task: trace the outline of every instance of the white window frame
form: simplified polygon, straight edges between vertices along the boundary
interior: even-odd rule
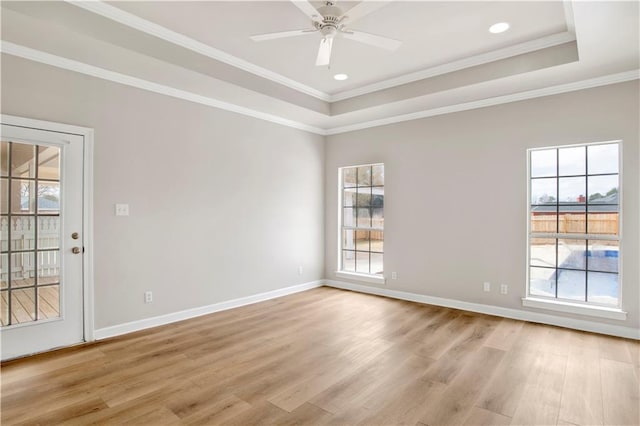
[[[527,235],[526,242],[527,246],[526,255],[526,296],[522,300],[523,306],[583,315],[620,320],[626,320],[627,312],[622,310],[623,293],[622,261],[623,245],[623,207],[623,178],[622,159],[623,145],[622,140],[605,141],[565,145],[547,146],[527,149],[526,155],[527,169],[526,175],[527,195],[526,199],[527,205],[526,211]],[[531,234],[531,153],[535,151],[609,144],[618,143],[618,235],[584,234],[549,233],[545,234]],[[615,240],[619,242],[618,273],[618,306],[604,305],[593,302],[562,299],[530,294],[530,254],[532,238],[560,238],[594,240]]]
[[[338,236],[337,253],[337,271],[335,271],[336,277],[377,284],[385,284],[386,280],[383,275],[346,271],[343,270],[342,259],[343,259],[342,252],[343,212],[344,208],[343,203],[343,170],[353,168],[369,166],[375,166],[380,165],[384,167],[384,163],[368,163],[364,164],[343,166],[338,168],[338,226],[337,232]],[[363,228],[353,227],[353,229],[359,229],[373,231],[377,230],[384,232],[384,224],[382,228]],[[382,253],[384,263],[384,250]],[[384,186],[386,189],[386,179]],[[383,205],[383,215],[384,213],[384,203]]]

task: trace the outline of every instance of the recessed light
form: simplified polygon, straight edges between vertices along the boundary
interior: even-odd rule
[[[496,34],[501,33],[507,31],[510,27],[509,23],[503,22],[498,23],[494,24],[489,28],[489,32]]]
[[[342,74],[336,74],[334,75],[334,79],[339,81],[343,81],[348,79],[348,75],[346,74]]]

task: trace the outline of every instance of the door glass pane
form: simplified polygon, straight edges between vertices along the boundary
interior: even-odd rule
[[[40,285],[57,283],[59,282],[60,264],[59,250],[49,250],[47,251],[42,251],[38,252],[38,284]]]
[[[0,142],[0,176],[8,176],[9,164],[9,143],[4,141]]]
[[[34,250],[35,248],[35,242],[34,238],[35,234],[35,216],[13,216],[11,219],[11,251]]]
[[[613,144],[595,145],[587,146],[588,158],[588,174],[618,173],[618,143]]]
[[[0,325],[4,326],[9,324],[9,310],[8,305],[9,291],[0,291]]]
[[[12,320],[14,320],[18,323],[22,323],[34,321],[36,319],[35,312],[35,288],[29,288],[25,289],[10,290]]]
[[[50,285],[52,286],[39,287],[37,288],[38,298],[38,305],[39,319],[46,319],[55,318],[60,316],[60,310],[59,285]]]
[[[13,177],[30,178],[36,178],[35,155],[35,145],[12,143],[11,146],[11,174]]]
[[[35,285],[35,255],[33,251],[28,252],[10,253],[11,265],[11,288],[31,286]]]
[[[8,212],[8,179],[4,178],[0,178],[0,214],[7,214]]]
[[[60,184],[56,182],[46,182],[38,184],[38,213],[43,215],[46,214],[59,214],[60,210]]]
[[[59,248],[60,236],[60,216],[44,216],[42,217],[38,217],[38,249],[44,249]]]
[[[35,213],[35,182],[33,181],[17,179],[12,179],[11,184],[11,199],[10,201],[12,214],[31,214]]]
[[[60,149],[56,147],[38,146],[38,160],[39,164],[38,171],[38,179],[44,179],[59,180],[60,176]]]
[[[0,255],[0,289],[6,289],[8,286],[8,254],[5,253]]]

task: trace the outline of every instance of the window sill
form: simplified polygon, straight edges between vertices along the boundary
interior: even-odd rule
[[[335,274],[337,278],[342,278],[360,281],[378,284],[386,284],[386,279],[382,276],[373,275],[357,273],[348,272],[340,271],[336,271]]]
[[[620,320],[626,320],[627,316],[627,312],[617,308],[611,308],[599,306],[590,306],[563,301],[558,301],[528,297],[522,299],[523,306],[557,311],[567,313],[578,314],[588,316]]]

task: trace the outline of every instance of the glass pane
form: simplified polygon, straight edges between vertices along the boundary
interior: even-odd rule
[[[8,287],[8,254],[1,254],[0,257],[0,288],[4,289]]]
[[[5,252],[8,250],[8,224],[9,222],[8,217],[0,217],[0,251]]]
[[[530,266],[543,266],[555,268],[556,266],[556,239],[540,238],[532,238],[530,244]]]
[[[9,324],[8,299],[8,291],[0,291],[0,325],[4,326]]]
[[[16,216],[11,218],[12,235],[11,236],[11,250],[33,250],[35,243],[34,239],[35,231],[35,216]],[[5,238],[4,231],[3,233],[3,238]]]
[[[56,182],[47,182],[45,183],[39,182],[38,187],[38,214],[59,214],[60,210],[60,184]]]
[[[373,208],[372,211],[372,226],[373,228],[382,229],[384,228],[384,218],[383,209],[381,208]]]
[[[617,306],[619,297],[618,290],[619,292],[618,274],[591,272],[587,273],[587,290],[588,288],[587,301],[592,302],[599,303],[608,305]]]
[[[350,207],[355,206],[356,193],[356,189],[354,188],[348,188],[350,189],[345,189],[343,192],[343,206],[346,207]]]
[[[558,200],[562,203],[586,203],[586,181],[585,177],[573,177],[571,178],[559,178]]]
[[[8,167],[9,147],[9,143],[4,141],[3,141],[1,142],[0,143],[0,175],[3,176],[8,176]]]
[[[558,298],[560,298],[581,301],[585,301],[586,297],[586,273],[583,271],[564,270],[558,269]]]
[[[557,200],[557,178],[545,178],[541,179],[531,179],[531,204],[554,204]]]
[[[384,203],[384,188],[382,187],[373,187],[372,190],[372,198],[371,205],[375,207],[383,207]]]
[[[556,149],[550,149],[548,150],[537,150],[531,151],[530,158],[531,162],[530,167],[531,173],[531,177],[539,177],[556,176],[557,170],[557,153]]]
[[[598,203],[601,204],[618,204],[618,175],[607,175],[603,176],[588,176],[588,199],[589,203],[594,204]]]
[[[35,314],[35,288],[28,288],[30,289],[10,290],[12,320],[15,320],[15,323],[23,323],[33,321],[36,319]]]
[[[555,297],[555,275],[556,277],[555,269],[546,268],[530,267],[530,294],[542,296]]]
[[[369,272],[369,253],[367,252],[356,252],[356,272],[360,273],[364,273],[368,274]]]
[[[35,157],[35,145],[22,144],[13,142],[12,144],[11,161],[11,173],[13,177],[31,178],[36,178]]]
[[[557,206],[535,206],[531,208],[531,214],[530,231],[533,233],[556,233],[558,224],[557,221],[558,217],[555,211]]]
[[[43,217],[38,217],[38,248],[42,249],[59,248],[60,234],[60,216],[45,216]]]
[[[574,205],[574,206],[565,206],[560,206],[561,211],[559,217],[559,221],[558,225],[560,233],[586,233],[586,219],[585,206]]]
[[[614,173],[618,173],[618,144],[606,144],[604,145],[595,145],[587,146],[588,164],[588,174]]]
[[[355,234],[355,240],[356,250],[363,251],[368,251],[370,250],[369,241],[369,231],[356,231]]]
[[[35,256],[34,252],[25,252],[21,253],[10,253],[11,265],[11,287],[13,288],[29,286],[35,285],[35,269],[34,265],[35,261]]]
[[[619,214],[612,210],[617,210],[617,206],[589,206],[588,221],[588,233],[595,234],[599,234],[618,235],[619,229]],[[593,209],[597,212],[592,213]],[[609,212],[606,211],[608,208]]]
[[[56,147],[40,146],[38,148],[39,152],[38,157],[39,164],[38,175],[38,179],[47,179],[60,180],[60,149]]]
[[[8,212],[8,179],[4,178],[0,179],[0,213],[3,214],[7,214]]]
[[[586,269],[586,240],[562,239],[558,239],[558,268],[579,269]]]
[[[342,252],[343,257],[342,262],[342,270],[344,271],[351,272],[355,272],[355,252],[353,251],[348,251],[346,250]]]
[[[342,247],[344,249],[351,250],[355,250],[355,230],[349,229],[347,230],[343,230]]]
[[[588,265],[588,270],[592,271],[611,272],[619,272],[619,241],[590,240],[589,243],[587,255]]]
[[[39,319],[43,319],[56,318],[60,316],[60,310],[59,285],[52,285],[54,286],[37,287]]]
[[[371,274],[383,274],[384,270],[383,265],[383,254],[373,253],[371,255],[371,263],[370,268]]]
[[[356,225],[356,209],[354,208],[344,208],[343,211],[343,226],[350,227],[355,227]]]
[[[373,231],[370,233],[370,237],[371,251],[376,252],[380,252],[381,254],[384,250],[383,241],[383,231]]]
[[[343,183],[343,187],[355,187],[356,185],[357,173],[357,168],[344,168],[343,170],[342,168]]]
[[[573,147],[571,148],[562,148],[558,150],[559,162],[559,175],[582,175],[586,174],[586,154],[585,147]]]
[[[357,219],[357,226],[360,227],[369,227],[371,226],[371,222],[370,209],[368,208],[358,208],[357,211],[358,218]]]
[[[11,209],[12,213],[20,214],[20,213],[24,214],[35,213],[35,182],[17,179],[13,179],[11,183],[12,198],[11,203]]]
[[[358,180],[358,186],[371,186],[371,166],[362,166],[364,167],[359,167],[357,168]]]
[[[361,207],[367,207],[371,205],[371,190],[370,186],[365,188],[358,188],[357,199],[357,205]]]
[[[372,167],[372,184],[375,186],[383,186],[384,184],[384,165],[375,165],[373,166]]]
[[[58,250],[48,251],[38,252],[38,284],[40,285],[57,283],[59,282],[60,264],[60,256]]]

